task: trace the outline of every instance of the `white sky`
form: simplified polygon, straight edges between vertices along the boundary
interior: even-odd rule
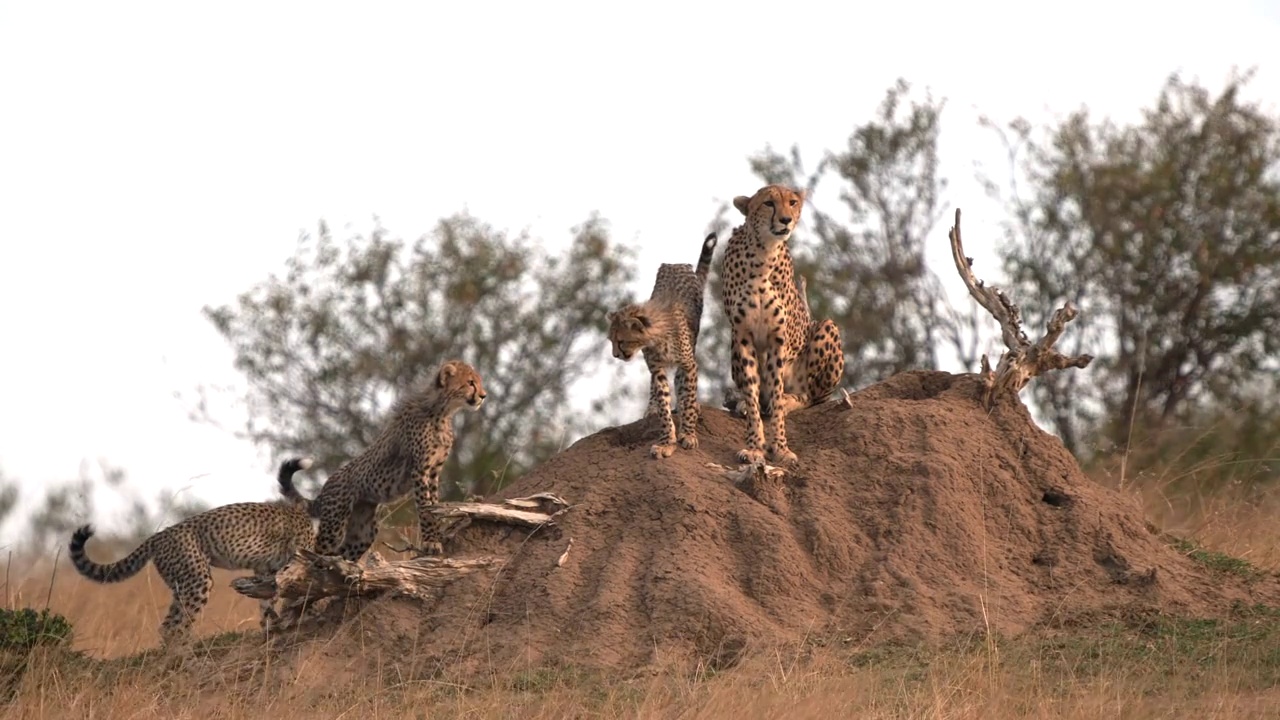
[[[610,220],[616,238],[642,247],[636,294],[647,292],[659,261],[687,262],[719,202],[757,188],[746,158],[769,143],[782,150],[798,142],[809,160],[843,146],[852,126],[867,120],[897,76],[949,101],[943,117],[943,172],[952,182],[947,204],[966,209],[966,239],[980,276],[996,279],[989,249],[1000,218],[972,177],[975,161],[999,170],[1000,150],[975,117],[1049,119],[1086,105],[1096,114],[1128,119],[1150,102],[1173,70],[1218,89],[1234,65],[1260,68],[1251,90],[1274,110],[1280,103],[1280,0],[1204,2],[857,2],[439,3],[225,2],[215,3],[2,1],[0,15],[0,470],[21,482],[28,510],[49,484],[77,478],[82,464],[101,458],[126,470],[134,487],[151,499],[160,489],[188,492],[215,503],[266,498],[275,490],[265,455],[223,431],[190,422],[175,394],[202,384],[243,386],[226,345],[199,312],[205,304],[223,304],[282,266],[300,233],[325,218],[339,234],[368,228],[375,214],[394,235],[412,238],[430,230],[437,219],[465,208],[496,227],[529,231],[558,245],[593,210]],[[932,257],[953,294],[963,292],[948,263],[943,222]],[[100,493],[98,524],[112,527],[110,493]],[[222,420],[242,428],[243,409],[226,408]],[[9,538],[25,518],[0,529]]]

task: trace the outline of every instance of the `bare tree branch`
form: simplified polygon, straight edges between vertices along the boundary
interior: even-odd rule
[[[1015,395],[1033,378],[1049,371],[1072,367],[1086,368],[1094,356],[1086,354],[1070,357],[1058,352],[1054,347],[1068,323],[1078,315],[1078,309],[1070,301],[1055,311],[1047,324],[1046,333],[1038,342],[1031,343],[1022,329],[1020,310],[1002,291],[977,279],[972,272],[972,258],[965,255],[962,243],[960,226],[961,212],[958,207],[955,212],[955,222],[949,233],[950,244],[956,267],[971,296],[995,318],[1001,328],[1002,338],[1009,351],[1002,354],[993,373],[986,355],[982,356],[980,373],[984,386],[984,404],[989,410],[998,396],[1005,393]]]

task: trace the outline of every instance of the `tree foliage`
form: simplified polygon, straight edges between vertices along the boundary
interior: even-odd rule
[[[323,223],[316,235],[304,234],[282,277],[272,277],[241,295],[235,304],[204,309],[208,318],[234,349],[236,368],[246,376],[251,419],[244,435],[280,456],[294,452],[315,456],[319,467],[330,472],[373,442],[396,395],[430,380],[430,374],[445,360],[458,357],[478,368],[493,401],[479,413],[462,412],[455,418],[457,442],[444,471],[445,492],[485,492],[550,455],[582,428],[582,413],[602,409],[603,400],[586,409],[571,407],[572,392],[608,356],[601,328],[606,312],[624,302],[623,291],[634,274],[630,250],[611,242],[604,222],[593,216],[576,228],[564,254],[550,255],[526,235],[511,237],[464,213],[441,220],[432,233],[410,244],[390,236],[378,225],[369,236],[337,242]]]
[[[922,101],[911,100],[911,86],[902,79],[888,89],[872,120],[854,128],[843,151],[826,152],[813,174],[805,173],[798,145],[786,156],[768,147],[750,159],[751,170],[765,183],[780,183],[807,190],[809,198],[802,219],[810,232],[797,234],[792,249],[797,271],[807,278],[809,302],[815,317],[830,317],[843,331],[846,385],[863,386],[904,370],[936,367],[938,348],[950,342],[960,349],[959,323],[948,308],[939,279],[926,265],[923,248],[946,208],[942,205],[947,182],[939,173],[938,141],[943,103],[927,95]],[[726,358],[727,333],[719,306],[720,280],[713,276],[711,319],[717,328],[708,334],[709,354]],[[822,206],[818,193],[824,180],[831,176],[840,184],[838,196],[841,212]],[[710,384],[722,389],[729,383],[721,363],[712,366]],[[726,222],[723,211],[712,227],[717,230],[741,222],[738,216]]]
[[[1069,448],[1079,451],[1083,443],[1129,445],[1131,428],[1153,431],[1181,422],[1209,407],[1228,408],[1245,401],[1275,377],[1275,359],[1280,346],[1280,121],[1243,97],[1249,75],[1233,77],[1219,94],[1170,76],[1155,102],[1133,125],[1095,119],[1084,109],[1037,134],[1024,119],[1011,123],[1006,140],[1011,152],[1022,151],[1020,168],[1029,197],[1013,199],[1010,238],[1001,252],[1018,298],[1025,298],[1029,322],[1042,323],[1033,313],[1047,311],[1066,298],[1083,310],[1071,337],[1099,357],[1088,373],[1057,373],[1035,384],[1036,398]]]

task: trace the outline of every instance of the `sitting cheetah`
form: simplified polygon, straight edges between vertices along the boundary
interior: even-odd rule
[[[838,386],[845,366],[840,332],[832,321],[811,322],[807,302],[799,293],[787,242],[797,224],[805,200],[803,193],[778,185],[766,185],[750,197],[735,197],[734,206],[746,217],[743,224],[734,229],[722,259],[722,303],[732,329],[731,374],[741,397],[740,408],[748,423],[747,446],[739,452],[739,461],[754,462],[765,457],[775,462],[796,460],[796,455],[788,448],[785,430],[785,413],[825,400]],[[765,444],[764,419],[769,421],[769,443]]]
[[[443,363],[430,387],[401,399],[393,409],[391,419],[374,442],[359,455],[343,464],[326,482],[311,506],[310,513],[320,521],[315,551],[322,555],[337,555],[356,563],[373,543],[376,533],[375,513],[379,504],[395,501],[412,492],[419,520],[422,553],[439,555],[443,552],[440,528],[430,509],[439,502],[440,469],[451,451],[454,439],[452,416],[465,406],[478,411],[486,397],[481,377],[474,368],[458,359]]]
[[[696,270],[688,264],[660,264],[651,298],[646,303],[629,305],[607,315],[613,356],[624,361],[632,359],[638,350],[642,350],[651,375],[649,404],[645,417],[655,414],[662,418],[664,425],[663,441],[653,445],[649,451],[655,459],[672,456],[677,440],[676,427],[672,417],[671,392],[666,369],[674,365],[679,399],[680,430],[678,439],[681,447],[691,449],[697,447],[698,402],[697,397],[698,368],[695,353],[703,306],[703,295],[717,238],[713,232],[704,241]]]
[[[286,500],[238,503],[217,507],[185,519],[151,536],[123,560],[105,565],[94,562],[85,553],[85,544],[94,533],[90,525],[82,526],[73,533],[69,548],[70,559],[79,573],[90,580],[101,583],[119,582],[137,574],[150,559],[174,596],[160,629],[163,644],[168,645],[189,635],[191,626],[207,602],[212,584],[211,567],[234,570],[248,569],[258,578],[272,577],[293,558],[297,550],[313,547],[314,527],[305,506],[293,500],[292,474],[311,466],[310,458],[293,458],[281,464],[277,478]],[[261,600],[261,624],[266,631],[277,617],[271,600]]]

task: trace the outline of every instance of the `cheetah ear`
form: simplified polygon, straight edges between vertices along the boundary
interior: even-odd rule
[[[746,196],[736,196],[733,202],[735,208],[741,212],[744,216],[748,214],[748,209],[750,198]]]
[[[796,194],[798,195],[801,202],[807,201],[807,190],[803,189],[798,189],[800,190],[796,190]]]
[[[617,317],[617,313],[614,311],[608,311],[606,314],[606,319],[608,323],[612,325]]]
[[[638,322],[644,329],[648,329],[652,326],[652,322],[650,317],[644,313],[640,313],[635,316],[635,318]]]
[[[456,361],[451,361],[444,364],[439,371],[437,378],[437,386],[442,388],[446,386],[446,381],[454,376],[458,371],[458,367]]]

